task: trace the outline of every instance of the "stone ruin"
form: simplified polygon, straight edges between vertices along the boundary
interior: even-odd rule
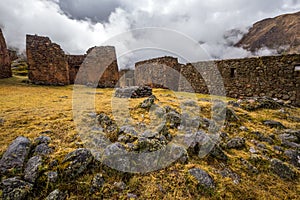
[[[300,54],[290,54],[292,55],[271,56],[237,59],[210,61],[204,61],[196,63],[183,65],[179,63],[176,58],[168,57],[162,57],[136,63],[135,68],[135,80],[136,85],[147,85],[157,87],[166,87],[175,91],[194,92],[199,93],[208,94],[213,90],[220,94],[220,84],[224,85],[226,96],[236,98],[241,98],[257,96],[261,97],[265,96],[289,101],[295,105],[300,106]],[[217,73],[221,74],[222,80],[217,80]]]
[[[115,48],[111,46],[101,47],[96,47],[89,49],[85,55],[66,55],[59,45],[52,43],[50,39],[46,37],[27,35],[27,57],[29,65],[29,78],[33,83],[55,85],[80,84],[88,85],[96,87],[107,87],[146,86],[162,88],[167,88],[176,91],[193,92],[209,94],[211,90],[216,91],[221,91],[220,84],[224,85],[226,96],[236,98],[243,98],[256,96],[260,97],[265,96],[289,101],[295,105],[300,105],[300,55],[296,54],[238,59],[206,61],[184,64],[179,63],[177,58],[169,57],[169,56],[142,61],[135,64],[135,70],[118,70]],[[215,80],[219,72],[221,80]],[[217,87],[213,85],[217,82]]]
[[[12,76],[11,65],[11,61],[8,49],[7,48],[4,36],[3,35],[1,28],[0,30],[0,79],[7,78],[11,77]]]
[[[86,69],[82,70],[85,74],[81,74],[76,83],[89,85],[90,84],[96,85],[98,87],[115,87],[118,81],[119,77],[115,48],[110,46],[93,48],[89,49],[85,55],[66,55],[65,53],[58,44],[52,42],[49,38],[35,35],[26,35],[26,50],[29,70],[28,77],[31,82],[35,84],[50,85],[63,85],[74,84],[78,71],[83,63]],[[112,61],[105,66],[96,62],[93,66],[90,65],[91,61],[84,63],[84,59],[89,58],[89,53],[95,53],[96,50],[98,55],[93,57],[94,61],[101,59]],[[91,72],[86,75],[86,72],[91,70],[91,68],[99,72],[103,71],[103,75],[101,78],[97,77],[94,77],[95,71]],[[94,82],[98,80],[97,84]]]

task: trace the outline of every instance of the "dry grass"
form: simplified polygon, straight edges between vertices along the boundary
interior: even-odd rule
[[[260,171],[259,175],[249,174],[241,164],[239,158],[249,159],[249,153],[245,150],[233,150],[226,152],[230,159],[227,163],[222,163],[210,158],[200,159],[195,156],[191,156],[187,165],[176,163],[165,169],[147,174],[123,174],[104,166],[91,170],[78,179],[71,183],[59,183],[57,187],[70,190],[70,199],[96,198],[111,199],[126,199],[127,193],[133,193],[139,196],[139,199],[300,199],[299,180],[289,181],[284,181],[269,171],[263,158],[257,166]],[[41,132],[49,130],[49,135],[52,140],[51,145],[55,150],[50,159],[56,159],[61,160],[65,154],[82,146],[73,118],[72,104],[73,86],[60,87],[27,85],[29,84],[22,83],[23,77],[14,77],[9,79],[0,80],[0,118],[5,122],[0,124],[0,155],[3,154],[9,143],[18,136],[22,135],[32,139],[39,136]],[[262,120],[271,119],[280,121],[287,127],[293,129],[300,129],[300,124],[275,110],[262,110],[255,112],[249,112],[239,109],[234,109],[241,119],[241,124],[249,128],[249,131],[240,131],[237,124],[223,130],[231,136],[242,136],[247,138],[247,147],[252,146],[249,140],[251,140],[250,131],[259,131],[265,135],[275,134],[277,130],[266,127],[262,124]],[[155,88],[154,93],[159,100],[159,107],[168,105],[180,111],[180,104],[188,98],[196,100],[201,109],[199,115],[210,118],[211,103],[203,100],[210,97],[198,94],[194,97],[186,93],[174,93],[170,91]],[[198,187],[194,179],[188,175],[187,170],[193,167],[199,167],[210,172],[217,184],[216,191],[206,191]],[[97,112],[104,112],[112,116],[112,89],[97,89],[95,105]],[[91,198],[87,193],[93,174],[104,171],[106,182],[102,190]],[[217,172],[224,166],[228,167],[241,176],[241,182],[235,185],[230,178],[224,178]],[[135,122],[142,121],[147,124],[151,124],[151,116],[143,114],[138,108],[130,113]],[[124,191],[119,191],[114,188],[113,183],[122,180],[128,185]],[[300,117],[300,109],[290,109],[285,109],[294,117]],[[129,107],[134,108],[144,99],[134,99],[129,101]],[[43,188],[48,194],[53,187]],[[117,110],[118,115],[123,117],[122,111]],[[270,153],[270,157],[279,156],[274,153]],[[266,146],[271,149],[271,145]]]

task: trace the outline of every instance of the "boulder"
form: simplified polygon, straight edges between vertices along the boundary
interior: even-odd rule
[[[228,141],[226,145],[228,149],[241,149],[245,147],[245,140],[244,138],[236,137],[237,138],[233,138]]]
[[[277,121],[271,120],[265,120],[263,123],[263,124],[272,128],[285,129],[286,127],[281,123]]]
[[[280,160],[276,159],[272,159],[271,162],[271,170],[272,170],[274,174],[278,175],[280,178],[288,180],[294,180],[295,177],[296,179],[296,174],[293,170],[293,169],[288,166],[288,165],[284,163]]]
[[[49,194],[46,198],[46,200],[65,200],[67,198],[67,194],[66,193],[61,191],[58,189],[55,190]]]
[[[24,181],[22,181],[19,177],[16,177],[12,178],[6,179],[2,181],[2,185],[3,191],[2,196],[3,200],[21,200],[26,199],[26,198],[33,187],[33,185]]]
[[[87,170],[88,165],[92,163],[93,159],[93,155],[91,154],[90,150],[82,148],[80,148],[66,155],[63,161],[63,163],[68,163],[68,164],[64,171],[65,175],[72,178],[82,173],[86,170]]]
[[[99,191],[105,182],[104,178],[103,178],[102,174],[96,174],[93,179],[91,185],[90,192],[92,193],[96,193],[94,192]]]
[[[35,156],[31,158],[30,158],[27,163],[25,168],[24,175],[24,179],[29,182],[34,184],[39,175],[40,169],[43,163],[42,157],[40,156]]]
[[[2,157],[0,161],[0,173],[7,173],[10,169],[22,170],[22,167],[23,169],[25,159],[27,158],[30,151],[31,142],[28,138],[20,136],[11,143],[6,151]]]
[[[215,184],[213,178],[205,171],[201,169],[197,168],[193,168],[188,171],[190,175],[191,175],[198,181],[199,185],[209,189],[211,189],[215,188]]]

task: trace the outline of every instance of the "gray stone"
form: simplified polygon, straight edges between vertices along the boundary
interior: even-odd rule
[[[213,149],[210,151],[209,155],[219,160],[226,161],[228,160],[228,157],[219,146],[215,145]]]
[[[43,143],[42,143],[37,146],[36,147],[34,151],[34,155],[38,155],[43,156],[51,154],[53,151],[54,150],[47,145],[49,144]]]
[[[88,165],[92,163],[93,159],[93,156],[90,151],[91,150],[80,148],[66,155],[63,161],[63,163],[64,163],[68,162],[68,166],[65,168],[64,172],[67,176],[71,177],[75,177],[80,174],[87,170]]]
[[[153,106],[156,99],[157,101],[157,98],[153,95],[152,95],[146,99],[141,103],[140,107],[146,109],[152,108],[150,107]]]
[[[148,130],[141,134],[141,137],[148,138],[154,138],[158,136],[158,132],[155,132]]]
[[[96,174],[93,179],[91,185],[90,193],[91,191],[91,193],[95,193],[95,192],[100,190],[103,185],[104,185],[105,181],[102,175],[103,174]]]
[[[227,145],[226,143],[227,148],[232,149],[241,149],[245,147],[245,140],[244,138],[236,137],[237,138],[233,138],[227,142]]]
[[[295,136],[290,134],[284,133],[285,134],[281,134],[278,136],[282,142],[297,142],[298,140],[299,139]]]
[[[38,156],[33,156],[35,157],[30,158],[27,163],[26,166],[24,173],[24,179],[29,182],[34,184],[39,175],[40,169],[43,163],[42,157]]]
[[[33,185],[24,181],[20,180],[20,178],[16,177],[12,178],[10,178],[2,181],[2,185],[3,191],[2,198],[5,200],[21,200],[26,199],[27,195],[29,194],[33,187]]]
[[[25,159],[26,159],[30,151],[30,148],[31,144],[30,140],[25,137],[20,136],[11,143],[6,151],[2,157],[0,161],[0,173],[6,173],[11,169],[15,169],[20,170],[23,168]]]
[[[90,192],[92,193],[96,193],[94,192],[99,191],[100,188],[104,185],[105,181],[102,175],[103,174],[96,174],[93,179],[91,185]]]
[[[137,195],[136,195],[132,193],[128,193],[127,196],[128,199],[132,200],[133,199],[137,199],[138,198]]]
[[[67,194],[66,193],[61,191],[58,189],[55,190],[49,194],[46,198],[46,200],[65,200],[67,198]]]
[[[252,174],[257,174],[259,172],[258,169],[246,160],[242,158],[240,158],[241,163],[243,164],[248,172]]]
[[[295,178],[296,178],[296,174],[288,165],[284,163],[280,160],[276,159],[272,159],[271,162],[271,170],[277,175],[281,178],[283,179],[292,180]]]
[[[271,120],[267,120],[263,122],[263,124],[272,128],[285,129],[286,127],[281,123],[277,121]]]
[[[172,111],[167,113],[166,114],[166,124],[171,128],[177,128],[181,123],[181,115],[179,113]]]
[[[296,150],[287,150],[283,152],[285,153],[284,154],[290,159],[290,163],[296,167],[300,168],[300,151]]]
[[[192,100],[187,100],[182,103],[184,106],[194,107],[198,107],[197,102]]]
[[[121,190],[120,191],[125,189],[126,188],[126,184],[122,181],[120,182],[115,182],[114,185],[117,190]]]
[[[191,175],[195,178],[196,178],[199,184],[200,185],[206,188],[212,189],[215,188],[215,184],[213,179],[208,173],[201,169],[197,168],[194,168],[189,170],[190,175]]]
[[[43,144],[49,144],[51,140],[51,138],[47,136],[42,136],[44,135],[37,137],[34,141],[34,142],[36,145]]]
[[[51,171],[47,173],[47,177],[48,181],[52,183],[56,183],[58,179],[58,173],[55,171]]]

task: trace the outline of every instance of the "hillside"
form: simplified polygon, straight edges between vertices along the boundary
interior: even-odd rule
[[[265,19],[256,23],[250,28],[248,33],[244,35],[242,39],[235,45],[241,47],[242,47],[253,52],[265,47],[272,49],[277,50],[277,53],[300,53],[300,12],[292,14],[287,14],[283,15],[273,18]]]
[[[199,123],[197,136],[187,151],[177,146],[177,153],[182,152],[181,157],[175,162],[164,168],[149,173],[127,173],[118,171],[107,166],[95,158],[87,147],[85,139],[78,132],[73,116],[72,103],[74,99],[72,86],[54,87],[27,84],[24,78],[15,77],[8,79],[0,80],[0,119],[0,176],[1,180],[0,195],[5,199],[9,199],[13,196],[28,199],[66,199],[256,199],[299,199],[299,177],[300,109],[265,98],[238,101],[231,99],[218,99],[213,107],[209,96],[197,94],[194,99],[189,94],[154,88],[153,93],[157,99],[145,98],[130,99],[129,104],[132,121],[128,123],[126,128],[114,128],[117,119],[112,112],[112,95],[113,89],[97,89],[95,95],[96,114],[90,111],[83,113],[82,120],[86,123],[94,124],[91,131],[86,131],[87,135],[104,133],[115,145],[110,148],[111,153],[118,149],[137,152],[151,152],[166,146],[179,130],[180,118],[184,119],[187,115],[183,113],[182,109],[193,112],[200,110],[196,119]],[[220,121],[216,118],[212,119],[212,112],[226,114],[226,120],[220,131],[220,140],[206,156],[199,156],[213,120]],[[144,132],[142,138],[129,128],[136,125],[148,126],[166,114],[166,128],[157,133],[153,130]],[[8,169],[12,162],[21,167]],[[225,111],[221,106],[228,102]],[[140,104],[146,99],[146,107]],[[94,94],[85,91],[86,96]],[[149,110],[149,105],[156,110]],[[121,110],[115,110],[121,115]],[[20,156],[15,158],[15,153]]]

